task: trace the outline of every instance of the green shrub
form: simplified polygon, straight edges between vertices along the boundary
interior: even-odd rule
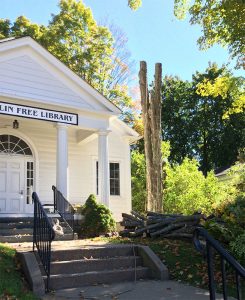
[[[144,154],[140,153],[139,151],[135,150],[136,151],[132,151],[131,162],[132,162],[131,166],[131,170],[132,176],[131,175],[132,185],[132,209],[136,211],[142,213],[145,211],[146,189],[146,173],[145,162],[145,158]]]
[[[245,262],[245,232],[241,233],[243,234],[237,236],[235,240],[230,243],[230,247],[232,251],[236,257],[244,266]]]
[[[204,224],[204,226],[213,237],[218,240],[227,247],[228,246],[230,242],[234,241],[238,235],[242,234],[243,230],[240,226],[235,223],[231,222],[222,222],[222,218],[218,223],[216,219],[212,219],[207,221]]]
[[[163,212],[176,213],[191,214],[197,211],[201,211],[208,215],[214,212],[217,205],[225,198],[226,194],[222,184],[218,182],[213,172],[208,173],[207,177],[205,178],[202,172],[198,169],[199,167],[198,162],[194,159],[185,158],[182,164],[171,167],[169,164],[167,167],[167,175],[165,185],[163,204]]]
[[[231,201],[225,202],[219,208],[219,214],[222,218],[224,221],[233,223],[237,224],[242,227],[245,228],[245,193],[240,193],[233,199]]]
[[[94,237],[97,236],[114,231],[115,231],[116,225],[115,221],[114,220],[110,211],[105,205],[97,203],[96,198],[95,196],[91,194],[84,205],[82,211],[83,216],[84,214],[84,221],[82,225],[82,235],[90,237]]]
[[[132,194],[132,207],[135,211],[143,213],[145,212],[145,203],[147,195],[146,190],[146,170],[145,155],[139,151],[138,150],[134,150],[133,152],[132,150],[131,161],[131,166]],[[165,141],[164,140],[161,144],[161,146],[162,156],[164,161],[167,161],[167,159],[170,154],[170,143]]]

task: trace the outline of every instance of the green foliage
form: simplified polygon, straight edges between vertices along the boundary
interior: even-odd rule
[[[195,212],[200,210],[204,213],[208,215],[214,211],[215,203],[220,201],[223,195],[217,180],[212,172],[205,178],[201,171],[198,170],[198,164],[197,160],[185,158],[182,164],[167,167],[167,175],[165,185],[166,189],[164,194],[163,209],[164,212],[175,213],[192,214]]]
[[[19,268],[20,267],[16,260],[15,256],[16,252],[14,249],[7,246],[1,243],[0,244],[0,272],[1,276],[0,285],[0,299],[8,299],[31,300],[37,300],[38,298],[28,289],[23,280],[22,275]]]
[[[84,215],[85,219],[83,224],[82,225],[82,234],[86,236],[93,237],[110,232],[115,231],[116,225],[115,221],[114,220],[110,211],[105,205],[97,203],[96,198],[95,196],[91,194],[84,205],[82,211],[82,215]]]
[[[237,113],[244,113],[245,109],[245,91],[244,89],[245,85],[245,81],[243,77],[234,77],[225,69],[220,75],[213,79],[209,78],[204,78],[203,82],[199,82],[196,86],[197,88],[196,93],[204,97],[209,97],[215,98],[220,96],[224,100],[232,96],[233,102],[230,108],[225,111],[223,118],[229,118],[230,115]]]
[[[133,10],[137,10],[142,4],[142,0],[128,0],[128,6]]]
[[[183,20],[187,15],[190,16],[190,24],[195,25],[201,25],[203,35],[197,41],[200,47],[200,49],[205,50],[216,44],[220,44],[222,46],[227,46],[232,57],[237,59],[237,67],[241,67],[244,68],[244,61],[245,45],[244,43],[245,29],[243,25],[245,18],[245,4],[243,0],[192,0],[174,0],[174,13],[177,18]],[[132,5],[132,9],[136,10],[139,6],[137,3],[141,1],[132,0],[128,0],[129,6]]]
[[[198,39],[198,43],[201,49],[206,50],[215,44],[219,44],[222,46],[227,46],[232,57],[237,57],[237,67],[244,67],[244,52],[245,54],[244,37],[245,32],[243,24],[245,17],[245,5],[243,0],[232,0],[226,1],[214,0],[210,1],[202,0],[195,0],[191,7],[189,9],[190,17],[190,23],[193,25],[197,24],[201,26],[203,35]]]
[[[143,213],[145,212],[146,190],[146,168],[145,157],[143,153],[142,153],[138,150],[133,150],[131,156],[131,169],[132,191],[132,204],[133,210]],[[170,152],[170,143],[168,142],[162,142],[161,146],[162,156],[164,161],[166,161],[169,156]]]
[[[245,143],[245,114],[241,111],[231,115],[231,112],[234,108],[234,104],[239,97],[243,95],[242,88],[242,79],[233,77],[230,73],[228,69],[224,67],[220,68],[215,64],[211,64],[203,73],[196,72],[191,82],[183,81],[176,77],[165,77],[163,83],[162,121],[163,137],[164,140],[169,140],[171,145],[171,153],[169,159],[171,163],[181,163],[185,157],[196,158],[200,164],[200,168],[205,174],[212,169],[227,166],[234,164],[237,159],[239,149],[243,148]],[[212,90],[212,96],[210,93],[206,94],[200,90],[204,82],[211,84],[209,90]],[[229,85],[224,89],[222,84],[224,78],[229,78],[229,82],[236,82],[236,89],[233,85]],[[229,118],[224,118],[225,115],[229,115]],[[220,89],[225,91],[221,94]],[[219,88],[216,86],[218,81]]]
[[[245,194],[243,193],[237,195],[234,200],[227,203],[222,203],[223,211],[219,212],[222,214],[222,217],[225,221],[237,224],[244,228],[245,230]]]
[[[206,222],[205,225],[206,229],[218,240],[222,243],[226,244],[225,246],[229,248],[233,255],[243,263],[245,262],[244,234],[245,226],[245,201],[244,184],[245,166],[238,164],[232,168],[230,173],[227,175],[227,179],[224,183],[226,186],[227,190],[226,194],[224,198],[216,207],[214,213],[219,221],[217,224],[216,219]]]
[[[245,263],[245,232],[243,232],[243,233],[237,236],[236,237],[230,244],[231,249],[232,251],[241,262],[243,266]]]
[[[145,157],[143,153],[141,153],[137,150],[133,151],[132,150],[131,161],[131,171],[132,193],[132,209],[141,213],[145,211],[146,191],[146,174]]]

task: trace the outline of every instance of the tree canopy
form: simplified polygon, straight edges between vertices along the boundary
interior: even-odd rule
[[[114,80],[115,74],[115,68],[117,68],[117,76],[123,76],[126,70],[125,63],[121,62],[120,57],[114,57],[117,55],[113,35],[107,27],[98,25],[92,15],[91,9],[86,7],[82,1],[70,0],[60,0],[59,5],[60,10],[57,14],[52,16],[48,26],[40,25],[33,23],[24,16],[20,16],[13,22],[7,19],[0,19],[0,38],[30,36],[42,45],[72,70],[122,109],[125,114],[130,114],[131,100],[126,87],[121,79]]]
[[[211,64],[204,73],[196,72],[191,82],[183,81],[176,77],[165,77],[163,83],[162,121],[163,139],[170,141],[171,147],[170,161],[173,162],[181,163],[185,157],[196,158],[199,162],[200,168],[205,174],[212,169],[229,166],[237,160],[239,149],[243,148],[245,144],[245,116],[243,111],[237,112],[229,115],[229,119],[224,117],[233,107],[235,101],[233,92],[233,88],[229,89],[222,95],[219,93],[208,94],[200,93],[200,85],[207,81],[213,84],[219,79],[229,75],[230,80],[236,80],[236,82],[242,84],[242,78],[234,78],[225,67],[219,68],[216,64]],[[240,85],[236,88],[240,89]]]
[[[197,24],[201,26],[202,30],[202,35],[197,41],[201,49],[205,50],[215,44],[219,44],[223,46],[227,46],[232,57],[237,59],[237,67],[244,68],[245,50],[245,28],[244,24],[245,16],[245,2],[242,0],[196,0],[192,1],[188,0],[174,0],[174,14],[179,19],[184,19],[188,12],[190,19],[190,24],[194,25]],[[134,10],[139,8],[142,4],[142,0],[128,0],[129,6]]]

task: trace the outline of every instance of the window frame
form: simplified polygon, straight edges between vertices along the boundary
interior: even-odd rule
[[[122,197],[122,165],[121,160],[117,159],[111,159],[109,162],[109,186],[110,184],[111,178],[110,165],[111,163],[115,163],[119,165],[119,178],[118,176],[119,184],[119,194],[111,194],[111,187],[110,190],[110,197]],[[98,163],[98,159],[95,159],[94,166],[95,164],[95,188],[94,188],[96,196],[100,196],[99,189],[99,181],[98,172],[99,168],[97,167],[99,162]]]

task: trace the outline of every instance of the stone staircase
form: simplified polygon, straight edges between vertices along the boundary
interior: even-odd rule
[[[145,246],[127,245],[117,245],[113,246],[104,246],[90,247],[81,249],[59,250],[52,250],[51,263],[50,269],[51,271],[49,288],[55,290],[102,284],[107,284],[126,281],[132,281],[142,279],[156,278],[162,280],[168,279],[168,270],[150,248]],[[43,273],[41,264],[39,264],[43,280],[46,282],[46,278],[44,271]]]
[[[1,218],[0,221],[0,242],[4,243],[6,242],[11,243],[32,242],[33,240],[33,218],[29,217],[30,218],[17,218],[11,217],[13,218]],[[73,237],[73,231],[68,227],[66,223],[61,221],[59,217],[60,216],[50,214],[50,219],[54,218],[58,218],[60,221],[60,225],[63,227],[64,233],[62,236],[56,235],[55,240],[70,240],[78,238],[76,232]]]

